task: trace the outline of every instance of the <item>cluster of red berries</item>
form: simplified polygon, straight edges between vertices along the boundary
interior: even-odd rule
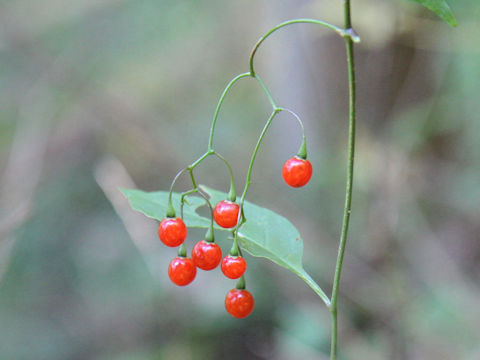
[[[189,284],[196,278],[197,268],[205,271],[214,270],[221,262],[221,270],[226,277],[232,279],[240,279],[246,271],[247,264],[243,256],[230,254],[222,258],[221,248],[212,240],[202,240],[197,242],[193,248],[191,258],[180,251],[178,256],[171,261],[168,268],[168,273],[171,280],[175,285],[184,286]],[[293,187],[300,187],[308,183],[312,175],[312,165],[308,160],[295,156],[285,162],[282,171],[283,178],[287,184]],[[254,307],[254,299],[250,292],[240,284],[240,288],[232,289],[227,293],[225,300],[225,308],[230,315],[237,318],[245,318],[251,313]],[[178,217],[167,217],[160,222],[158,233],[160,240],[169,247],[177,247],[183,244],[187,236],[187,228],[183,220]],[[240,211],[239,205],[231,201],[224,200],[217,203],[213,211],[213,217],[216,223],[223,228],[230,229],[237,225]]]
[[[194,245],[191,258],[184,256],[178,256],[171,261],[168,270],[169,277],[173,283],[179,286],[185,286],[191,283],[195,279],[198,268],[205,271],[214,270],[221,262],[221,269],[224,275],[231,279],[239,279],[245,272],[247,265],[244,257],[228,255],[222,258],[222,252],[220,247],[213,241],[201,240]],[[248,316],[252,312],[254,305],[254,299],[250,292],[244,289],[232,289],[228,293],[225,299],[225,306],[228,313],[237,318],[243,318]],[[183,244],[187,236],[187,228],[182,219],[177,217],[171,218],[166,217],[160,224],[159,229],[159,236],[161,241],[166,245],[170,247],[176,247]],[[219,202],[215,207],[213,214],[215,220],[218,225],[224,228],[232,228],[236,226],[239,215],[239,205],[233,202],[224,200]]]

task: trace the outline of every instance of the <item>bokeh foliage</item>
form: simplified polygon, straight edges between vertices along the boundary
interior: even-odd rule
[[[329,346],[329,317],[316,295],[293,274],[259,259],[249,258],[247,281],[257,301],[255,312],[244,322],[229,318],[223,308],[223,297],[234,284],[217,272],[200,274],[196,282],[184,290],[172,286],[167,279],[166,266],[176,251],[162,247],[156,238],[156,225],[122,207],[115,187],[129,185],[122,164],[140,189],[166,190],[176,171],[205,151],[210,120],[220,92],[231,77],[247,70],[248,53],[258,37],[270,27],[291,17],[315,17],[342,24],[342,9],[339,3],[324,0],[291,2],[263,1],[96,1],[13,0],[0,3],[0,359],[324,359]],[[340,346],[344,359],[476,359],[480,357],[479,262],[480,155],[478,96],[480,92],[480,5],[477,0],[449,0],[459,24],[454,30],[418,4],[401,1],[356,0],[354,4],[354,24],[363,41],[357,48],[358,93],[358,145],[352,221],[340,297]],[[297,110],[308,130],[309,155],[315,170],[311,185],[301,190],[288,189],[281,181],[280,165],[298,149],[300,135],[295,123],[282,113],[266,138],[256,164],[249,199],[289,218],[300,231],[305,243],[304,267],[324,289],[330,289],[342,215],[346,145],[346,76],[343,41],[316,26],[298,26],[274,35],[258,54],[257,69],[280,105]],[[241,187],[252,147],[268,113],[268,104],[254,82],[246,81],[237,85],[226,101],[215,140],[218,150],[232,161]],[[215,161],[208,160],[197,173],[201,182],[220,190],[228,191],[228,175]],[[193,230],[187,244],[191,245],[204,234]],[[225,252],[229,243],[221,242]]]

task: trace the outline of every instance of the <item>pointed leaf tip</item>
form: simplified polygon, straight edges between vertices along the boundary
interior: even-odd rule
[[[427,8],[436,14],[451,26],[456,27],[458,24],[456,18],[446,0],[409,0],[419,3]]]

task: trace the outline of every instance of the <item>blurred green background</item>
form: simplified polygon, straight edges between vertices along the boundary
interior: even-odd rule
[[[137,187],[147,190],[167,189],[175,173],[205,151],[211,117],[222,89],[234,75],[248,70],[248,53],[259,36],[279,22],[296,17],[321,18],[339,25],[343,22],[342,1],[280,1],[264,0],[216,1],[13,0],[0,2],[0,359],[327,359],[331,319],[319,299],[300,279],[272,263],[249,257],[248,284],[256,299],[255,313],[243,321],[230,318],[223,308],[224,295],[235,283],[224,278],[219,270],[199,273],[195,283],[183,289],[172,285],[165,271],[176,250],[163,247],[156,236],[156,223],[129,209],[117,186]],[[352,222],[340,294],[340,346],[342,359],[466,359],[480,359],[480,110],[480,3],[476,0],[450,0],[460,25],[454,30],[414,2],[354,0],[354,22],[363,42],[356,47],[358,80],[358,134]],[[314,25],[299,25],[277,32],[257,53],[257,68],[279,105],[295,110],[305,121],[314,176],[309,185],[297,191],[286,186],[280,176],[282,163],[297,151],[300,136],[297,125],[285,114],[279,116],[266,138],[256,164],[249,199],[289,217],[304,237],[306,270],[330,293],[343,208],[347,130],[347,86],[344,44],[338,36]],[[259,87],[250,79],[237,84],[224,104],[215,140],[216,148],[234,164],[238,188],[242,188],[251,149],[270,109]],[[228,175],[216,160],[208,160],[196,173],[201,182],[225,191],[228,187]],[[192,230],[186,243],[191,247],[203,234]]]

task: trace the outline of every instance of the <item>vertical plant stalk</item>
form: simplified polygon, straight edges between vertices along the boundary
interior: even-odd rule
[[[346,191],[345,205],[339,246],[334,278],[331,301],[330,310],[332,322],[331,349],[330,360],[337,360],[338,334],[337,306],[338,300],[338,294],[346,244],[348,233],[349,223],[351,212],[352,192],[354,168],[356,111],[355,107],[356,99],[355,69],[354,62],[354,48],[352,38],[347,36],[345,39],[348,70],[349,92],[349,125],[348,148]],[[354,33],[351,24],[351,13],[350,0],[344,0],[345,31],[348,33]]]

